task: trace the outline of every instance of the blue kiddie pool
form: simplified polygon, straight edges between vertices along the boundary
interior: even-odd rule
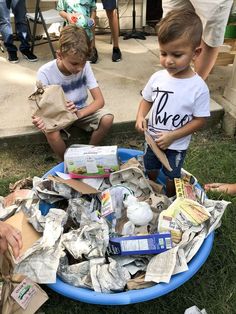
[[[83,288],[79,288],[63,282],[58,276],[55,284],[48,284],[48,287],[60,294],[66,297],[86,303],[104,305],[125,305],[142,302],[154,299],[169,293],[188,281],[201,267],[205,262],[211,251],[214,239],[214,233],[211,233],[204,241],[199,250],[188,264],[188,271],[172,276],[169,283],[160,283],[148,288],[137,290],[132,290],[125,292],[110,294],[101,293],[91,290]],[[118,153],[119,159],[124,162],[133,157],[137,157],[143,154],[143,152],[139,150],[119,148]],[[64,163],[60,163],[44,175],[46,178],[49,174],[54,175],[58,172],[64,172]],[[45,215],[51,206],[43,202],[40,207],[41,211]]]

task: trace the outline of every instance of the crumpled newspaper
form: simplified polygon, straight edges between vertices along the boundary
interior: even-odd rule
[[[85,261],[70,265],[67,257],[64,252],[64,256],[61,257],[59,266],[58,270],[58,274],[61,278],[63,280],[69,284],[73,285],[73,286],[92,289],[92,284],[90,274],[90,263],[89,261]]]
[[[114,259],[110,258],[106,261],[105,259],[102,258],[90,260],[90,273],[93,287],[96,292],[109,293],[118,292],[123,291],[125,286],[127,282],[130,278],[130,275],[126,269],[121,267]]]
[[[76,230],[69,231],[69,232],[62,235],[62,243],[65,249],[76,259],[81,259],[83,256],[89,259],[96,257],[104,257],[108,245],[109,239],[109,231],[108,226],[105,220],[101,218],[100,222],[92,222],[88,225],[84,225],[84,226]]]
[[[42,179],[34,176],[33,181],[33,188],[37,194],[40,199],[45,201],[51,204],[64,199],[68,199],[78,197],[82,196],[81,195],[81,194],[65,184],[48,179]]]

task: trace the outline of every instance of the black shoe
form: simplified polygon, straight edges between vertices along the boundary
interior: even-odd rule
[[[120,49],[117,47],[113,47],[112,57],[112,61],[114,62],[118,62],[121,61],[122,57],[122,55]]]
[[[24,58],[31,62],[35,62],[38,61],[37,55],[36,57],[30,50],[22,50],[21,52]]]
[[[90,57],[89,58],[89,62],[95,64],[97,62],[98,58],[98,53],[96,48],[94,46],[91,51]]]
[[[18,63],[19,61],[18,57],[17,56],[17,52],[15,51],[8,51],[8,61],[12,63]]]

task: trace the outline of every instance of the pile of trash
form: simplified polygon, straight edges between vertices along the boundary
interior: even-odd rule
[[[218,227],[228,202],[208,199],[194,177],[189,173],[183,170],[181,179],[176,179],[176,195],[175,199],[169,199],[163,192],[163,187],[147,179],[143,171],[142,163],[135,158],[131,158],[108,176],[104,178],[92,178],[80,180],[51,175],[46,178],[33,177],[32,188],[27,188],[30,184],[29,179],[18,182],[12,187],[13,192],[6,197],[0,199],[0,219],[14,224],[22,233],[24,246],[19,259],[15,261],[14,273],[23,274],[36,283],[43,284],[55,283],[57,276],[70,285],[85,288],[104,293],[112,293],[149,287],[161,282],[169,283],[172,275],[187,271],[189,263],[201,246],[206,237]],[[43,216],[41,210],[44,202],[51,204],[47,214]]]

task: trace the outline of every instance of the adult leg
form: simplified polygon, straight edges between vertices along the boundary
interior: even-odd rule
[[[113,122],[114,116],[110,114],[106,114],[108,115],[105,115],[101,118],[98,129],[94,131],[93,132],[91,136],[89,144],[94,145],[99,145],[108,133],[111,127]]]
[[[6,48],[8,52],[15,52],[16,54],[17,48],[13,43],[13,33],[11,24],[10,19],[10,5],[8,1],[0,1],[0,33],[2,34],[4,45]]]
[[[211,47],[207,45],[203,40],[201,44],[202,50],[200,54],[196,59],[194,63],[194,67],[196,72],[205,80],[208,76],[212,69],[216,61],[218,55],[219,49],[219,47]]]
[[[23,57],[29,61],[34,62],[38,60],[36,56],[31,52],[30,47],[29,41],[30,39],[29,35],[29,31],[26,18],[26,11],[25,0],[12,0],[12,10],[15,18],[17,35],[21,43],[19,47],[19,49],[22,53]]]
[[[28,27],[26,19],[26,11],[25,0],[12,0],[11,3],[12,11],[14,15],[16,28],[17,34],[19,39],[21,43],[19,47],[20,52],[21,51],[25,50],[29,50],[30,48],[29,40]]]
[[[117,62],[121,60],[122,59],[122,55],[120,50],[119,47],[119,24],[117,12],[116,6],[117,8],[116,0],[102,0],[103,6],[103,7],[106,11],[107,16],[109,21],[109,26],[110,26],[113,44],[112,59],[113,62]]]
[[[117,10],[115,9],[112,10],[106,10],[106,13],[109,21],[109,25],[111,30],[112,39],[113,43],[113,47],[119,48],[119,23],[118,21]]]
[[[62,162],[64,159],[64,154],[66,150],[66,145],[61,136],[60,131],[54,131],[56,132],[46,133],[45,133],[47,140],[54,153],[59,157]]]

